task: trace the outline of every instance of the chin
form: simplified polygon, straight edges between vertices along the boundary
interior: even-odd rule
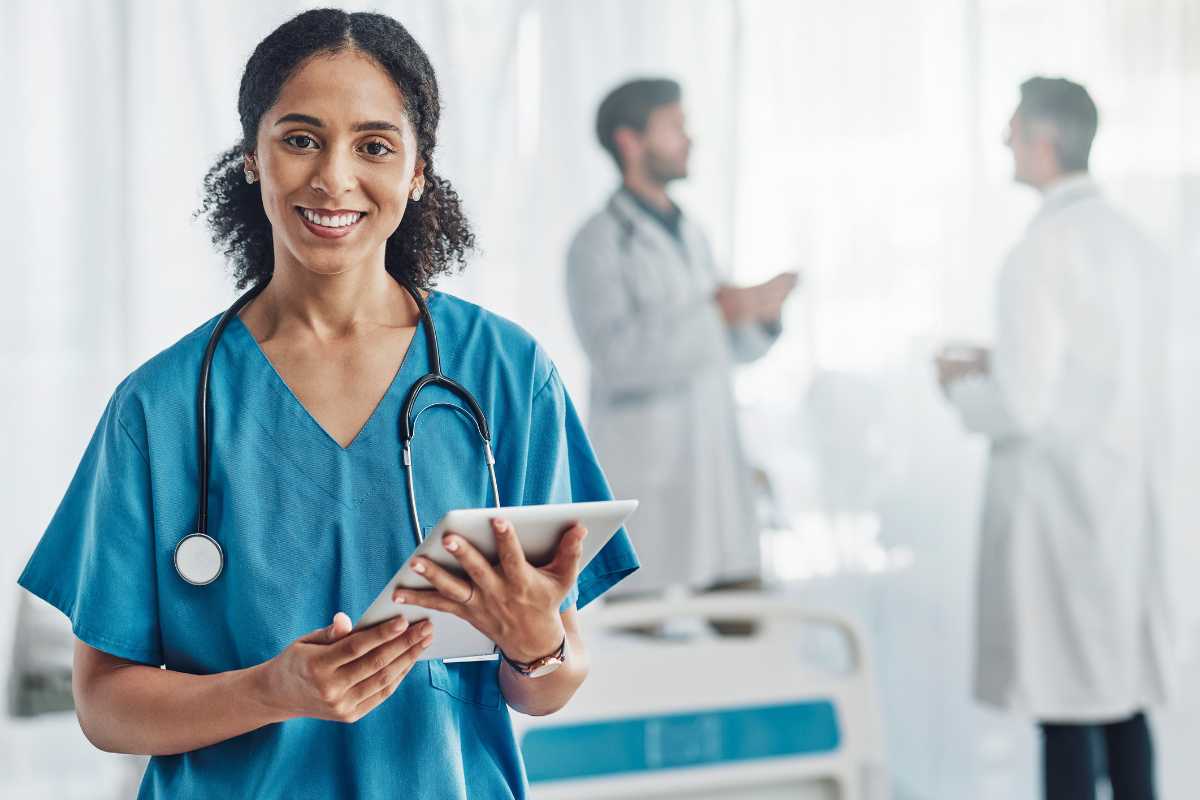
[[[670,183],[688,178],[688,172],[687,167],[679,170],[676,170],[667,174],[663,178],[663,183]]]
[[[345,273],[362,260],[353,258],[349,253],[334,255],[327,253],[314,254],[308,253],[296,253],[296,259],[306,272],[317,276],[330,277]]]

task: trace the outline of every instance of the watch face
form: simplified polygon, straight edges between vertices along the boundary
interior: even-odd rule
[[[550,674],[559,668],[564,663],[562,659],[552,657],[534,667],[527,673],[527,677],[536,678]]]

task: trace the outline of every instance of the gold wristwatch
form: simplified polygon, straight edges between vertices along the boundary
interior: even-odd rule
[[[541,657],[529,662],[519,662],[509,658],[501,649],[499,652],[503,660],[518,673],[527,678],[538,678],[552,673],[566,662],[566,636],[564,635],[563,641],[555,651],[549,655]]]

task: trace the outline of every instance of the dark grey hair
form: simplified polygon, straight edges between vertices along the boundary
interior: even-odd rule
[[[1084,86],[1063,78],[1032,77],[1020,85],[1021,99],[1017,111],[1023,120],[1046,123],[1052,126],[1056,133],[1054,145],[1060,168],[1066,172],[1087,170],[1091,146],[1098,128],[1098,109]]]

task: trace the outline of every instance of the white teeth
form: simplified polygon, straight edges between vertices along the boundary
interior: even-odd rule
[[[315,224],[330,228],[345,227],[354,224],[361,218],[362,214],[358,213],[345,214],[334,216],[322,216],[311,210],[306,208],[302,208],[302,212],[306,219]]]

